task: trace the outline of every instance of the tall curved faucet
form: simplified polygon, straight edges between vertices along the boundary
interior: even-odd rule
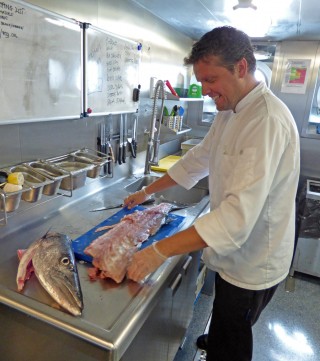
[[[158,157],[160,142],[160,135],[161,123],[163,115],[165,96],[165,85],[162,80],[158,80],[155,86],[153,106],[150,128],[147,147],[146,155],[145,168],[145,174],[150,174],[150,170],[152,165],[158,165]],[[161,106],[158,120],[157,117],[158,110],[157,104],[159,97],[161,100]],[[156,128],[157,119],[159,123],[158,128]]]

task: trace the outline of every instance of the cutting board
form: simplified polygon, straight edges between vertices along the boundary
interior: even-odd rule
[[[118,223],[126,215],[132,213],[137,210],[143,210],[147,208],[141,206],[137,206],[131,209],[124,208],[119,211],[96,226],[91,229],[87,232],[76,239],[72,241],[72,245],[74,252],[76,258],[88,262],[92,263],[92,257],[84,253],[84,249],[94,240],[107,231],[95,232],[96,229],[103,226],[109,226]],[[156,234],[150,237],[144,242],[142,244],[141,249],[142,249],[150,245],[155,241],[162,239],[169,236],[173,234],[181,227],[182,223],[185,219],[185,217],[169,213],[168,220],[170,220],[168,223],[163,225]]]
[[[181,159],[181,156],[171,155],[166,157],[165,157],[160,160],[159,161],[159,165],[157,166],[151,166],[151,169],[155,171],[166,172],[167,172],[168,169],[180,159]]]

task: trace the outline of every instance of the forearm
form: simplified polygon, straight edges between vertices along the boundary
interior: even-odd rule
[[[177,233],[174,235],[161,240],[161,241],[157,242],[157,248],[162,255],[169,257],[182,254],[186,254],[195,251],[200,250],[207,247],[207,245],[199,235],[196,230],[192,225],[191,227],[187,229]]]
[[[167,173],[160,177],[152,183],[145,187],[145,192],[149,195],[165,190],[177,184]]]

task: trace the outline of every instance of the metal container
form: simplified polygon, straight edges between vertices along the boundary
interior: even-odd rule
[[[24,192],[29,188],[24,188],[21,190],[17,191],[8,193],[3,191],[4,190],[0,189],[0,193],[2,194],[0,202],[0,211],[4,211],[8,213],[17,210],[19,206],[21,198],[23,192]]]
[[[70,153],[73,155],[80,161],[82,161],[94,165],[93,169],[92,169],[87,172],[87,176],[90,178],[96,178],[100,175],[103,165],[107,163],[108,161],[108,157],[102,157],[100,156],[95,152],[87,148],[80,150]]]
[[[22,200],[29,202],[36,202],[40,200],[42,196],[43,192],[45,186],[52,185],[53,181],[35,171],[30,167],[26,165],[19,165],[9,168],[10,172],[21,172],[24,177],[24,185],[30,189],[27,191],[22,193]]]
[[[82,162],[84,161],[79,161],[77,157],[70,154],[68,154],[63,156],[52,158],[44,161],[68,173],[70,177],[63,178],[61,183],[60,188],[66,190],[74,190],[79,188],[85,185],[86,178],[87,176],[87,172],[91,171],[94,167],[93,163]]]
[[[33,161],[29,163],[27,163],[28,166],[32,168],[38,173],[52,180],[53,181],[51,184],[47,184],[44,188],[43,190],[43,194],[51,196],[57,194],[58,189],[59,189],[64,178],[69,177],[69,173],[65,171],[43,161]]]

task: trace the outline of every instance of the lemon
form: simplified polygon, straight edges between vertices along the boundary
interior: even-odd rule
[[[20,172],[13,172],[9,174],[7,178],[7,182],[12,184],[19,185],[23,185],[24,181],[24,177],[22,173]]]

